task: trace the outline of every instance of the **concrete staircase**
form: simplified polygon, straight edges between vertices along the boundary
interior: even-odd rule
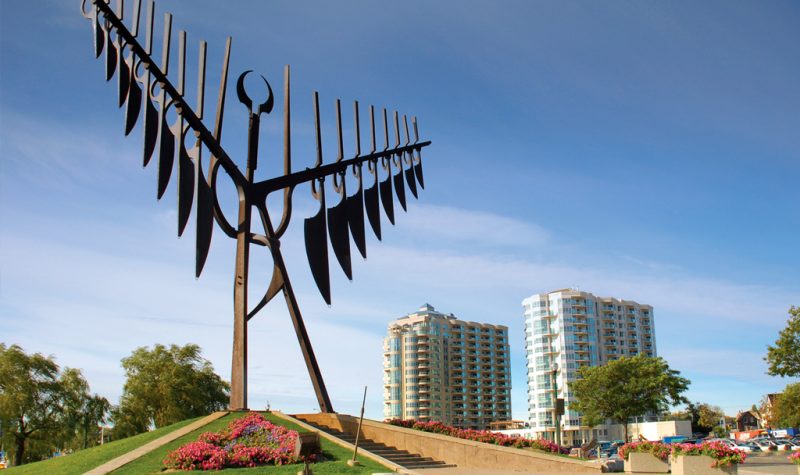
[[[361,437],[359,440],[359,450],[364,450],[384,458],[401,466],[406,469],[412,470],[416,470],[432,468],[447,468],[456,466],[428,457],[423,457],[418,454],[412,454],[407,451],[396,448]],[[351,444],[355,444],[355,435],[347,433],[307,421],[303,421],[318,429]]]

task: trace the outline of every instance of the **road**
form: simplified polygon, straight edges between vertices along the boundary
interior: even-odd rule
[[[788,452],[781,452],[779,453],[771,453],[767,455],[755,456],[748,457],[745,464],[741,465],[738,470],[739,475],[762,475],[766,474],[773,475],[798,475],[797,467],[787,460]]]
[[[787,460],[788,453],[784,452],[779,453],[771,453],[767,455],[752,456],[748,457],[746,463],[738,467],[738,475],[798,475],[797,467]],[[420,470],[419,473],[426,475],[496,475],[521,473],[521,472],[487,469],[469,469],[457,467],[453,468]],[[560,472],[554,475],[567,475],[568,472]],[[536,472],[540,475],[551,475],[550,473]]]

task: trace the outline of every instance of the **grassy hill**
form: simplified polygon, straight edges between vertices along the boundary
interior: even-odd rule
[[[168,433],[178,429],[199,419],[195,418],[183,421],[145,433],[78,451],[72,454],[7,469],[2,475],[19,475],[53,473],[69,475],[83,473],[139,447]]]
[[[191,419],[147,433],[84,450],[65,456],[12,468],[2,474],[16,475],[54,473],[65,474],[81,474],[159,437],[197,420]],[[196,439],[204,431],[218,431],[226,427],[231,421],[243,416],[247,413],[232,413],[155,450],[113,472],[115,474],[132,475],[160,473],[163,469],[162,462],[168,452]],[[348,467],[346,461],[353,456],[350,451],[321,438],[321,445],[325,461],[313,465],[314,474],[364,474],[390,471],[389,469],[371,460],[359,457],[362,467]],[[283,466],[270,466],[240,469],[227,469],[220,472],[245,472],[249,474],[296,474],[302,466],[295,464]],[[270,414],[263,414],[266,418],[275,424],[302,431],[302,428]]]

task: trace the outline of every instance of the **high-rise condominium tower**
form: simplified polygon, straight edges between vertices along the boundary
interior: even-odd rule
[[[504,326],[463,321],[436,311],[427,303],[416,312],[391,322],[384,343],[384,417],[440,422],[461,427],[483,429],[491,422],[509,420],[511,415],[510,396],[511,383],[509,356],[508,329]]]
[[[620,357],[641,354],[656,357],[655,333],[652,306],[609,297],[599,297],[587,292],[565,289],[531,296],[523,300],[528,378],[528,402],[530,428],[540,436],[554,440],[555,429],[554,410],[556,398],[564,398],[566,410],[560,421],[563,444],[567,445],[580,443],[595,438],[602,439],[604,434],[582,424],[580,413],[568,409],[573,398],[570,389],[570,383],[575,380],[578,368],[585,366],[597,366]]]

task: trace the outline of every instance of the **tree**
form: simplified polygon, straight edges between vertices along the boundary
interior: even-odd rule
[[[669,415],[675,420],[687,420],[691,421],[692,433],[698,432],[707,433],[712,432],[719,424],[720,420],[727,417],[721,408],[707,403],[697,402],[696,403],[688,402],[685,411],[680,411]]]
[[[698,414],[697,425],[700,432],[710,432],[720,425],[720,421],[724,419],[727,421],[725,413],[719,406],[715,406],[705,403],[697,403],[697,410]]]
[[[800,377],[800,307],[792,306],[789,310],[789,317],[786,328],[781,331],[774,347],[772,346],[767,347],[768,352],[765,358],[769,365],[767,373],[774,376],[781,376]]]
[[[627,423],[630,418],[651,413],[663,413],[672,405],[690,402],[680,394],[688,390],[689,380],[679,376],[679,371],[671,370],[663,358],[639,355],[631,357],[623,357],[601,366],[590,367],[584,366],[578,371],[579,379],[572,383],[575,401],[570,404],[570,409],[582,413],[584,423],[591,426],[598,425],[609,419],[624,426],[626,441],[628,437]]]
[[[221,379],[214,371],[210,362],[202,358],[199,346],[190,343],[184,346],[172,345],[168,348],[157,343],[151,351],[145,347],[138,348],[128,357],[121,361],[127,377],[119,405],[111,411],[115,426],[115,437],[123,437],[146,431],[152,427],[161,427],[189,418],[208,414],[227,407],[229,384]]]
[[[79,370],[66,368],[61,373],[52,356],[46,357],[39,353],[28,355],[17,345],[6,346],[0,342],[0,422],[15,448],[13,460],[15,465],[49,456],[54,450],[64,448],[75,438],[78,419],[87,419],[89,424],[106,415],[98,409],[92,417],[85,415],[85,401],[91,398],[88,384]],[[105,409],[109,406],[106,400],[95,395],[98,400],[105,401]]]
[[[783,391],[776,399],[772,412],[772,419],[776,427],[782,428],[795,427],[800,427],[800,383],[788,384]]]
[[[760,427],[773,427],[771,411],[770,406],[771,406],[768,395],[764,395],[760,401],[758,405],[753,404],[751,408],[751,412],[757,416]]]

